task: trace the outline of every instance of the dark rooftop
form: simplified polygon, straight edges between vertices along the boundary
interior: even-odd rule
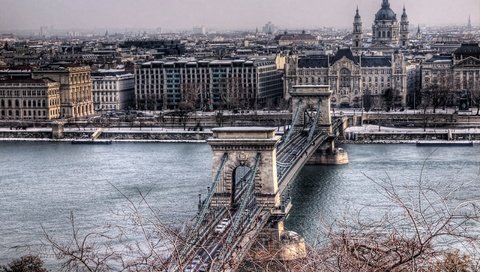
[[[301,68],[328,68],[329,63],[328,58],[328,56],[324,55],[326,56],[319,56],[311,57],[299,58],[298,63],[298,67]]]
[[[352,50],[348,48],[346,49],[339,49],[335,55],[331,58],[331,62],[332,64],[336,62],[344,57],[352,61],[356,64],[358,64],[358,58],[353,56]]]
[[[455,53],[453,54],[458,55],[477,56],[479,56],[480,54],[480,48],[478,43],[469,43],[467,44],[463,44],[453,52]]]
[[[392,63],[391,62],[391,58],[388,56],[366,56],[368,57],[362,56],[361,59],[361,66],[364,67],[391,67]]]

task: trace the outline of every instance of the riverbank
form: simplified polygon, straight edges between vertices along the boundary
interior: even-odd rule
[[[418,141],[448,141],[452,142],[459,141],[470,141],[474,143],[480,143],[480,128],[444,128],[440,129],[434,128],[400,128],[384,127],[376,125],[366,125],[362,126],[358,126],[350,127],[345,130],[344,137],[340,139],[340,143],[349,144],[410,144],[415,143]]]
[[[103,128],[101,133],[98,138],[102,140],[109,140],[113,142],[128,142],[151,143],[205,143],[207,139],[213,136],[211,130],[197,131],[185,131],[181,129],[170,129],[158,128]],[[52,129],[48,128],[30,128],[23,130],[11,130],[7,128],[0,128],[0,141],[7,142],[70,142],[74,140],[90,138],[98,128],[64,128],[63,138],[55,140],[52,136]]]
[[[432,128],[390,127],[374,125],[366,125],[362,126],[353,126],[346,129],[343,135],[339,135],[338,142],[344,144],[414,144],[418,141],[471,141],[475,143],[480,143],[480,128],[444,128],[440,129]],[[131,143],[204,143],[214,135],[209,128],[201,131],[185,130],[178,128],[174,128],[152,127],[148,128],[142,127],[132,127],[128,128],[103,128],[101,133],[98,139],[120,143],[124,142]],[[19,130],[14,130],[7,128],[0,128],[0,141],[5,142],[69,142],[80,139],[89,139],[98,128],[64,128],[63,139],[53,139],[51,128],[30,128]],[[281,135],[284,132],[281,126],[277,133]]]

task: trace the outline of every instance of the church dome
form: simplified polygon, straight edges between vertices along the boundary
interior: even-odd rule
[[[376,14],[375,19],[376,20],[389,20],[391,21],[396,20],[396,15],[392,9],[390,7],[388,0],[383,0],[382,7]]]

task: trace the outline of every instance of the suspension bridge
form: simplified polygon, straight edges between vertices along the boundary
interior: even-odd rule
[[[328,86],[295,86],[292,92],[292,123],[281,137],[276,135],[274,128],[249,127],[213,128],[214,137],[208,141],[213,151],[212,175],[213,181],[205,198],[199,200],[199,210],[183,244],[171,257],[169,271],[236,271],[256,241],[262,241],[264,248],[273,249],[281,260],[295,259],[305,255],[305,247],[298,235],[284,231],[283,223],[292,205],[289,193],[289,187],[305,164],[312,161],[339,164],[347,163],[347,154],[334,148],[334,142],[338,134],[343,132],[344,118],[332,118],[330,111],[330,100],[331,92]],[[288,241],[289,246],[285,247],[283,241]]]

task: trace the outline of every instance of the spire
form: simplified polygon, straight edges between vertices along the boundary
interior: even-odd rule
[[[467,27],[470,28],[472,27],[471,22],[471,16],[469,15],[468,19],[468,23]]]
[[[389,8],[390,6],[389,1],[387,0],[383,0],[382,7],[383,8]]]
[[[406,9],[404,4],[403,9],[403,13],[401,17],[403,18],[401,19],[405,21],[409,18],[408,17],[406,13]]]
[[[355,17],[354,17],[356,20],[361,19],[361,15],[360,17],[358,6],[357,5],[356,12]]]

